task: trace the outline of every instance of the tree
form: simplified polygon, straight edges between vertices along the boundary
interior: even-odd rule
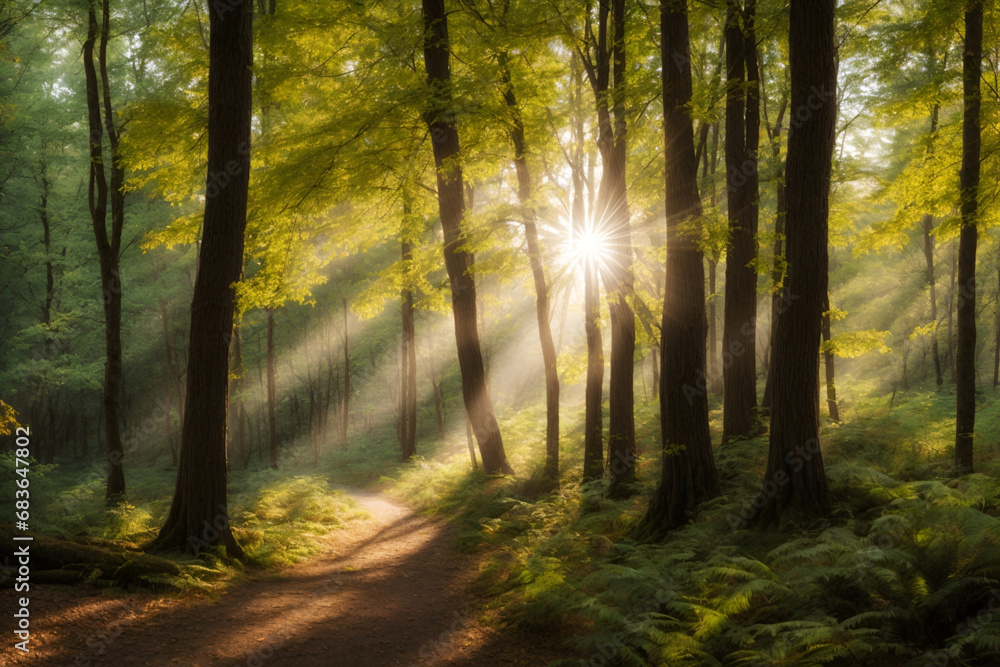
[[[597,145],[601,156],[602,172],[591,230],[606,248],[607,258],[599,264],[609,303],[612,342],[609,391],[609,468],[611,473],[608,497],[627,496],[629,483],[634,481],[636,450],[633,408],[635,321],[629,302],[634,293],[634,279],[632,273],[632,249],[626,179],[626,121],[625,100],[626,68],[625,33],[625,0],[599,2],[597,35],[592,58],[589,45],[582,58],[597,104]],[[613,30],[609,48],[609,23]]]
[[[981,96],[980,84],[982,60],[983,8],[981,0],[969,0],[965,6],[965,38],[963,54],[963,84],[964,102],[960,180],[961,228],[959,243],[958,272],[959,298],[956,311],[957,329],[956,358],[956,419],[955,468],[958,475],[973,473],[973,443],[975,423],[975,385],[976,379],[975,354],[977,332],[975,319],[978,198],[980,174],[981,137],[980,118]]]
[[[458,161],[460,148],[454,113],[451,106],[448,24],[443,0],[423,0],[424,38],[424,57],[430,91],[430,97],[424,117],[429,128],[437,170],[438,203],[444,236],[444,257],[452,292],[452,306],[462,383],[463,398],[479,447],[484,469],[487,474],[512,474],[513,470],[507,461],[500,431],[487,389],[477,323],[476,287],[473,274],[474,256],[463,247],[462,221],[465,209],[462,169]]]
[[[179,549],[197,552],[206,545],[222,545],[231,557],[243,556],[228,524],[226,447],[229,353],[235,307],[234,283],[241,277],[249,184],[252,98],[252,42],[253,6],[245,2],[234,7],[224,3],[213,3],[209,8],[210,24],[208,101],[208,161],[202,242],[192,304],[186,402],[176,489],[167,520],[151,546],[156,549]],[[224,186],[212,178],[220,174],[229,175]]]
[[[543,361],[546,393],[546,452],[544,476],[551,481],[559,480],[559,382],[556,364],[557,356],[551,331],[548,288],[546,282],[534,207],[531,201],[532,189],[531,173],[527,162],[523,120],[514,90],[508,65],[508,52],[502,51],[497,55],[503,96],[510,115],[510,136],[514,149],[514,161],[518,186],[518,197],[536,295],[536,315]]]
[[[727,90],[725,148],[730,246],[727,252],[723,346],[724,355],[723,376],[724,386],[723,443],[756,433],[756,330],[757,276],[755,262],[757,254],[758,196],[757,154],[759,142],[759,76],[756,52],[755,12],[757,0],[746,0],[744,8],[738,0],[728,0],[725,36],[726,38]]]
[[[402,303],[402,336],[400,370],[400,439],[402,460],[407,462],[416,452],[416,415],[417,411],[416,354],[416,345],[414,315],[414,295],[413,290],[408,283],[401,291]],[[412,248],[408,238],[409,231],[408,226],[404,224],[404,239],[401,244],[402,259],[404,263],[412,261]],[[409,211],[404,211],[404,219],[409,217]]]
[[[100,31],[99,64],[103,90],[99,92],[93,53],[98,30],[95,0],[88,0],[88,33],[83,47],[90,148],[90,172],[88,200],[99,259],[104,308],[106,362],[102,405],[107,439],[108,469],[105,494],[108,501],[113,502],[125,494],[120,404],[122,376],[121,311],[122,303],[122,286],[119,271],[122,229],[124,221],[124,172],[119,155],[118,138],[111,101],[107,67],[107,49],[110,17],[108,0],[102,1],[102,21]],[[104,99],[104,118],[112,156],[110,193],[105,171],[101,109],[101,92]],[[111,202],[112,229],[109,237],[106,222],[109,193]]]
[[[663,459],[661,480],[636,531],[638,538],[658,540],[669,531],[689,521],[697,505],[718,495],[720,490],[709,433],[707,395],[705,390],[706,340],[707,330],[703,258],[698,246],[698,237],[685,227],[701,218],[702,208],[697,186],[697,160],[695,155],[693,127],[689,111],[692,94],[689,33],[686,0],[661,0],[661,54],[665,143],[667,257],[661,340],[660,410]]]
[[[760,521],[770,524],[790,511],[806,515],[825,513],[829,502],[819,435],[818,354],[824,305],[827,295],[829,197],[836,115],[836,46],[834,38],[834,0],[791,0],[789,20],[789,49],[791,88],[791,114],[786,165],[786,275],[782,289],[786,309],[778,320],[772,353],[773,391],[768,461],[765,483],[774,482],[776,490],[761,512]]]

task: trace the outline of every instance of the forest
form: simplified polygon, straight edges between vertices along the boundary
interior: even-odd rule
[[[5,602],[0,665],[546,665],[553,667],[834,665],[1000,665],[1000,116],[1000,7],[990,0],[330,0],[0,0],[0,594]]]

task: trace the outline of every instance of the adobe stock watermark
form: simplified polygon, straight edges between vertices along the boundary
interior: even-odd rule
[[[291,624],[291,616],[295,612],[311,606],[317,602],[318,598],[327,595],[334,589],[344,586],[346,577],[339,573],[334,573],[329,577],[321,588],[313,592],[310,597],[299,604],[289,608],[282,612],[284,619],[283,624],[272,632],[277,637],[272,641],[266,643],[253,651],[247,651],[245,655],[246,659],[245,663],[247,667],[262,667],[269,660],[274,657],[277,651],[286,643],[287,639],[283,636]]]
[[[673,579],[668,576],[665,580],[663,588],[658,589],[654,595],[633,606],[625,617],[625,623],[634,623],[647,614],[656,612],[676,597]],[[580,659],[579,663],[580,667],[606,667],[616,657],[625,646],[626,631],[617,631],[611,635],[610,639],[601,643],[589,659]]]
[[[769,502],[775,498],[781,489],[791,481],[791,477],[783,467],[775,471],[770,478],[762,484],[761,489],[752,499],[743,501],[739,514],[729,513],[726,518],[732,530],[737,530],[745,527]],[[784,463],[790,468],[792,473],[798,473],[817,454],[821,451],[819,438],[810,438],[805,444],[785,453]]]
[[[976,632],[993,622],[995,612],[1000,601],[1000,591],[993,589],[986,607],[982,608],[974,615],[968,617],[956,627],[956,635],[950,639],[945,647],[933,653],[924,664],[930,667],[944,667],[959,659],[965,642],[959,645],[959,639]]]
[[[453,619],[450,625],[436,637],[422,644],[418,652],[418,658],[423,661],[427,661],[432,664],[445,659],[455,651],[456,645],[460,640],[464,631],[475,625],[475,621],[466,613],[455,611],[453,615]],[[418,667],[418,662],[411,662],[408,667]]]
[[[206,199],[211,199],[217,196],[225,189],[226,189],[233,178],[241,174],[243,169],[243,162],[237,159],[233,159],[226,163],[224,170],[215,172],[209,171],[206,180]],[[241,156],[249,156],[251,151],[250,143],[244,140],[238,147],[238,151]],[[216,4],[226,4],[220,0],[216,0]],[[235,4],[240,4],[239,0]]]
[[[693,405],[694,399],[706,395],[708,388],[708,379],[704,369],[699,369],[694,386],[686,382],[682,387],[682,392],[690,405]],[[740,340],[735,340],[730,342],[729,346],[723,350],[723,371],[731,367],[735,360],[748,352],[752,354],[756,351],[751,349]],[[789,294],[781,291],[779,301],[775,309],[777,313],[781,314],[787,311],[795,301],[799,299],[798,295]],[[756,321],[747,320],[741,325],[740,332],[744,339],[748,339],[751,335],[756,333]]]
[[[106,656],[106,651],[123,633],[125,628],[136,621],[141,610],[133,601],[129,600],[124,604],[118,617],[110,623],[104,631],[90,635],[86,641],[87,650],[76,655],[71,662],[67,663],[67,667],[88,667],[91,663],[92,656]]]

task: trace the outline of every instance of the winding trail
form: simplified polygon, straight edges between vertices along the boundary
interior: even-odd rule
[[[569,656],[540,635],[525,636],[484,627],[470,613],[473,583],[480,561],[454,551],[448,526],[419,516],[377,494],[350,489],[349,494],[372,514],[370,519],[356,520],[322,538],[323,552],[309,560],[275,574],[259,575],[216,600],[164,598],[143,594],[116,596],[93,590],[42,587],[32,591],[32,651],[28,656],[12,649],[12,640],[0,647],[0,664],[153,666],[212,665],[259,667],[270,665],[357,667],[428,665],[546,665],[550,660]],[[4,590],[5,608],[13,607],[14,591]]]

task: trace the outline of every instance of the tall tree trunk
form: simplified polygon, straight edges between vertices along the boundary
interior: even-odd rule
[[[626,496],[635,475],[636,446],[634,428],[634,365],[635,319],[628,300],[633,296],[632,252],[625,172],[626,163],[625,54],[625,0],[600,3],[596,63],[588,64],[588,71],[597,104],[598,135],[597,144],[603,167],[594,218],[595,232],[601,237],[607,257],[599,266],[608,297],[612,336],[609,393],[609,439],[608,466],[610,471],[609,498]],[[610,47],[608,43],[609,18],[613,30]]]
[[[243,393],[245,384],[241,331],[240,323],[234,325],[234,349],[233,353],[234,365],[232,374],[233,378],[231,385],[232,394],[235,394],[235,407],[234,422],[236,426],[236,456],[241,468],[246,468],[247,461],[245,423],[245,409]]]
[[[348,319],[348,307],[347,300],[343,298],[342,303],[343,310],[344,342],[343,346],[344,362],[344,388],[342,402],[340,429],[340,442],[342,447],[347,447],[347,442],[350,409],[350,376],[351,372],[350,357],[349,320]]]
[[[923,235],[923,246],[926,263],[926,271],[930,300],[932,328],[932,353],[935,372],[936,383],[938,387],[943,386],[943,378],[938,344],[936,284],[934,270],[934,217],[928,213],[923,216],[921,224]],[[930,147],[928,153],[928,158],[933,150],[933,141],[938,130],[939,114],[939,105],[935,104],[932,108],[930,120]],[[934,54],[930,53],[928,58],[931,68],[935,61]]]
[[[700,216],[703,209],[698,191],[692,120],[688,111],[692,93],[687,7],[685,0],[661,0],[661,62],[665,140],[667,247],[666,274],[661,340],[662,363],[660,401],[663,462],[661,481],[635,534],[642,539],[660,539],[669,531],[689,521],[698,504],[718,495],[720,491],[709,431],[705,368],[706,319],[703,259],[695,236],[680,230],[683,224]]]
[[[718,263],[713,257],[707,257],[708,269],[708,282],[709,290],[707,319],[708,323],[708,383],[709,391],[715,392],[720,387],[721,379],[718,361],[718,340],[716,320],[717,316],[717,298],[716,294],[717,282],[717,267]]]
[[[957,327],[956,366],[956,424],[955,461],[956,475],[973,473],[973,444],[975,424],[975,384],[976,380],[975,357],[977,335],[975,317],[976,295],[976,267],[978,208],[978,195],[980,176],[981,133],[980,124],[983,12],[982,0],[969,0],[965,7],[965,40],[963,56],[963,81],[964,103],[962,148],[962,162],[960,174],[961,202],[961,229],[959,243],[958,272],[959,295],[956,313]]]
[[[958,267],[957,251],[958,245],[958,241],[952,245],[949,297],[947,303],[947,324],[946,331],[948,350],[948,354],[947,358],[949,370],[950,380],[952,384],[956,383],[955,350],[954,322],[955,306],[954,298],[956,291],[956,279]]]
[[[461,168],[455,159],[460,153],[459,140],[455,120],[450,111],[452,97],[447,16],[443,0],[423,0],[424,36],[424,59],[432,94],[425,115],[432,139],[437,175],[438,202],[444,237],[444,256],[452,291],[452,304],[464,402],[479,446],[484,468],[487,474],[514,474],[507,460],[500,431],[488,393],[477,325],[476,287],[472,271],[474,256],[461,247],[463,240],[462,222],[465,209]]]
[[[443,401],[441,382],[437,379],[436,368],[434,360],[434,347],[432,342],[430,353],[428,357],[429,361],[432,388],[435,405],[435,412],[438,434],[439,438],[444,436]]]
[[[266,376],[267,382],[268,443],[269,465],[272,469],[278,470],[278,449],[276,429],[276,387],[274,345],[274,307],[267,307],[267,314]]]
[[[603,422],[603,389],[604,367],[603,342],[600,324],[600,304],[596,263],[593,257],[585,257],[584,262],[584,290],[585,332],[588,352],[587,373],[585,389],[585,423],[584,466],[583,477],[584,481],[599,479],[604,475]]]
[[[934,219],[931,214],[925,214],[922,219],[923,247],[926,263],[926,274],[930,297],[931,321],[933,325],[931,332],[932,355],[935,372],[936,383],[938,387],[942,386],[943,378],[938,344],[936,284],[934,274],[934,244],[933,225]]]
[[[550,480],[557,480],[559,473],[559,398],[560,390],[557,369],[557,357],[550,324],[548,287],[546,283],[536,222],[535,208],[531,202],[531,177],[525,154],[524,126],[514,91],[507,62],[508,54],[502,50],[497,56],[505,100],[511,120],[510,136],[514,149],[514,161],[518,184],[518,195],[536,296],[536,315],[543,361],[546,393],[546,454],[544,475]]]
[[[825,372],[825,384],[829,415],[831,420],[835,422],[840,422],[836,393],[835,380],[835,356],[829,345],[831,338],[831,323],[829,299],[828,294],[824,301],[821,329],[821,338],[824,345],[823,360]]]
[[[1000,381],[1000,253],[998,253],[997,275],[998,279],[997,305],[996,309],[994,330],[995,336],[994,365],[993,381],[992,386],[995,392]]]
[[[603,390],[604,368],[603,343],[600,321],[599,289],[595,259],[585,254],[582,258],[584,290],[584,324],[587,352],[587,368],[585,384],[585,412],[583,480],[590,481],[602,478],[604,471],[603,424]],[[577,69],[574,80],[573,98],[575,111],[574,136],[573,196],[571,212],[572,234],[579,239],[592,232],[586,216],[586,193],[588,179],[584,170],[585,148],[582,97],[582,73]],[[579,68],[580,56],[574,53],[572,64]]]
[[[726,36],[727,82],[726,131],[726,156],[727,190],[730,243],[727,254],[723,344],[724,411],[722,443],[757,433],[756,414],[756,291],[757,275],[754,263],[757,254],[758,190],[757,155],[759,140],[759,79],[756,60],[755,15],[755,0],[746,0],[745,11],[738,0],[728,0]]]
[[[792,514],[811,515],[824,513],[830,505],[819,437],[818,390],[818,356],[822,317],[828,289],[828,233],[829,195],[836,120],[836,78],[833,0],[790,0],[790,27],[791,107],[794,111],[789,133],[786,169],[786,216],[787,270],[782,298],[789,307],[781,314],[775,334],[772,366],[774,379],[768,464],[763,493],[766,503],[759,518],[764,524]]]
[[[416,452],[416,382],[414,304],[412,290],[407,286],[402,289],[402,336],[400,374],[401,452],[402,460],[407,462]],[[402,260],[408,263],[412,258],[411,246],[408,242],[402,241]]]
[[[786,198],[784,168],[777,179],[776,190],[775,236],[774,241],[771,272],[772,286],[768,348],[768,360],[764,390],[760,407],[764,413],[769,413],[772,404],[773,380],[774,338],[779,318],[784,309],[782,285],[785,273],[785,259],[783,255],[783,244],[785,232]],[[787,97],[782,97],[775,125],[770,137],[770,142],[772,157],[776,162],[780,160],[781,136],[784,116],[787,106]]]
[[[207,183],[203,234],[192,305],[186,401],[177,484],[169,515],[153,546],[164,549],[186,549],[196,552],[208,545],[223,545],[230,557],[242,557],[242,551],[229,528],[227,502],[226,427],[229,347],[235,306],[235,284],[242,271],[250,165],[252,53],[252,6],[247,3],[234,7],[222,2],[209,6],[210,22],[207,174],[229,173],[231,177],[225,186]]]
[[[42,309],[42,322],[46,325],[51,324],[51,313],[54,300],[54,267],[51,257],[51,245],[50,222],[47,205],[51,184],[47,178],[45,166],[41,171],[41,189],[40,204],[38,211],[43,230],[43,243],[45,251],[46,281],[45,299]],[[48,346],[51,341],[46,338],[46,355],[48,352]]]
[[[112,230],[109,238],[106,221],[109,192],[103,158],[103,136],[100,97],[93,55],[98,29],[95,0],[88,2],[88,32],[84,47],[84,67],[85,71],[90,144],[90,173],[88,202],[96,241],[100,268],[105,324],[106,361],[103,394],[103,409],[107,443],[108,467],[106,482],[106,499],[112,503],[123,497],[126,491],[123,467],[124,454],[120,425],[120,404],[122,373],[121,321],[121,284],[119,274],[120,243],[123,219],[123,193],[121,189],[123,178],[117,150],[118,141],[113,119],[106,65],[106,52],[109,30],[108,0],[102,2],[102,24],[100,30],[99,64],[103,81],[105,115],[112,155],[112,186],[111,190]]]

